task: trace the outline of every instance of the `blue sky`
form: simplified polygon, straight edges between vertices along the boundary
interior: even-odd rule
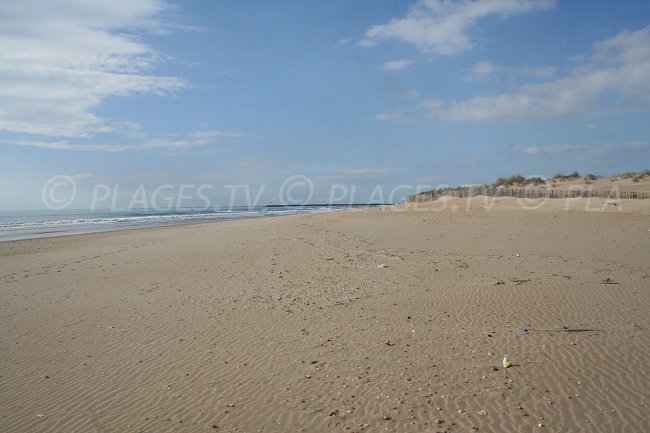
[[[141,184],[148,195],[159,185],[211,185],[207,192],[214,204],[233,200],[233,185],[248,185],[253,196],[260,195],[260,204],[275,201],[285,179],[304,174],[314,183],[313,201],[329,200],[335,184],[342,201],[395,200],[417,188],[487,182],[513,174],[549,176],[574,170],[604,174],[650,168],[650,2],[641,0],[580,2],[557,0],[418,1],[316,1],[312,2],[104,0],[90,2],[75,0],[1,2],[0,6],[0,209],[42,208],[42,188],[52,176],[67,175],[76,181],[77,196],[70,206],[87,207],[96,185],[117,186],[118,202],[129,202]],[[234,204],[243,204],[244,195],[236,193]]]

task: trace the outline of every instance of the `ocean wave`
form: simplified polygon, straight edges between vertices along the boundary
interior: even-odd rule
[[[150,212],[146,210],[105,212],[82,211],[60,215],[52,214],[45,215],[37,211],[20,214],[14,214],[9,218],[0,216],[0,239],[16,239],[25,237],[36,237],[40,234],[54,232],[59,234],[100,231],[116,229],[179,224],[204,221],[212,221],[298,214],[334,211],[352,207],[343,205],[325,205],[321,206],[267,207],[215,210],[179,210]]]

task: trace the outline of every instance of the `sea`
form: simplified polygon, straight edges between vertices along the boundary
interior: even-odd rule
[[[210,209],[178,208],[171,210],[134,209],[122,210],[64,210],[0,211],[0,242],[5,241],[99,232],[202,222],[301,214],[327,212],[358,208],[380,206],[371,204],[352,205],[315,205],[285,206],[233,207],[226,209]]]

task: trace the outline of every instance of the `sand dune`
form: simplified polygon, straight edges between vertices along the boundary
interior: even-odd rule
[[[644,200],[606,207],[604,212],[587,211],[576,202],[566,212],[564,204],[554,200],[535,210],[524,210],[511,199],[498,199],[487,213],[478,200],[470,202],[454,199],[442,211],[438,202],[415,209],[403,207],[215,223],[0,243],[1,331],[0,431],[13,432],[381,432],[527,432],[649,432],[650,359],[650,205]],[[515,365],[504,371],[500,361],[507,353]]]
[[[556,189],[583,188],[594,191],[611,191],[615,188],[621,191],[627,191],[646,192],[650,191],[650,176],[634,179],[634,177],[618,176],[613,176],[609,177],[601,177],[591,180],[582,177],[560,181],[551,182],[552,187]]]

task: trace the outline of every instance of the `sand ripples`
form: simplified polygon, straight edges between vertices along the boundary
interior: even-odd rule
[[[518,215],[505,213],[498,220],[490,216],[407,213],[385,215],[376,210],[367,215],[361,212],[191,226],[107,236],[68,238],[61,243],[62,251],[21,252],[30,255],[28,268],[16,252],[6,252],[0,275],[3,283],[0,340],[0,430],[15,432],[279,432],[294,431],[493,432],[537,430],[583,432],[650,432],[647,418],[649,340],[647,266],[626,254],[624,245],[575,237],[583,225],[579,215],[562,216],[563,224],[550,233],[539,220],[534,228]],[[621,235],[604,223],[600,228],[603,241]],[[504,371],[500,361],[507,352],[515,366]],[[630,251],[638,251],[639,238],[629,237]],[[559,241],[569,238],[572,244],[556,252]]]

